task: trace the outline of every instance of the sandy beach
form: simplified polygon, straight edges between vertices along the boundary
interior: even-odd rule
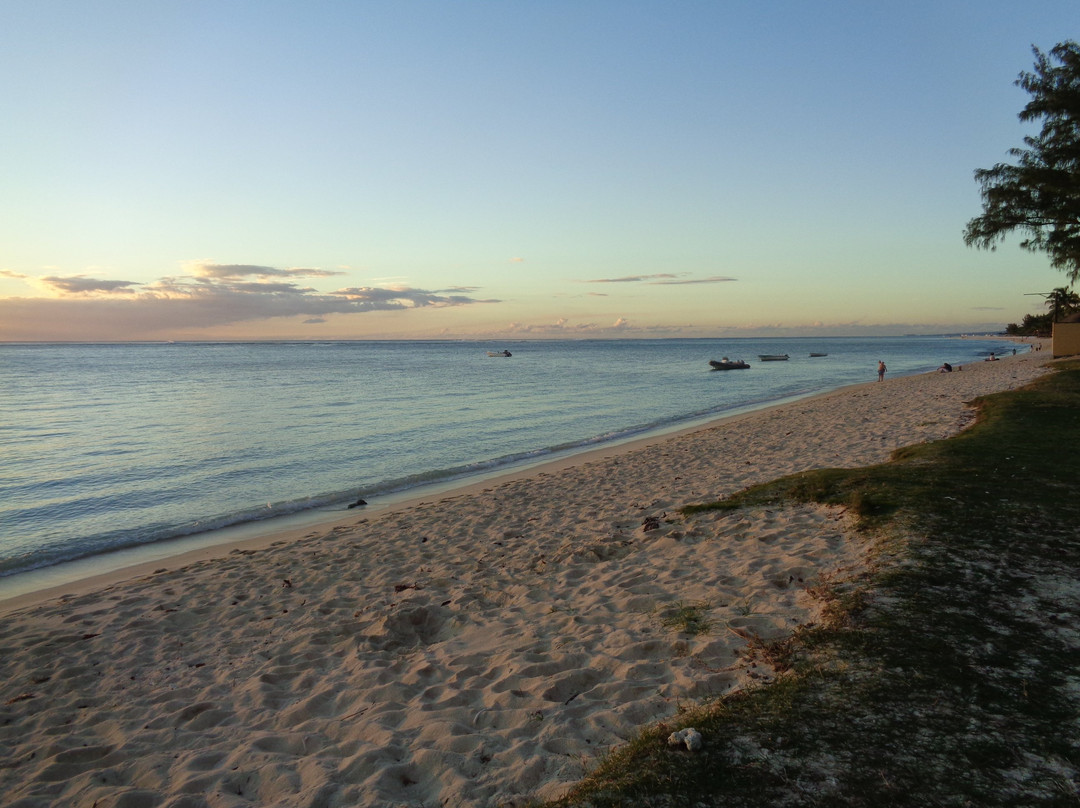
[[[806,506],[683,517],[676,510],[800,470],[881,463],[897,448],[953,435],[972,422],[971,398],[1027,384],[1052,357],[1044,351],[965,365],[961,371],[886,379],[723,421],[691,431],[603,450],[384,512],[349,511],[338,523],[194,558],[181,558],[0,605],[6,619],[0,631],[0,791],[5,805],[116,808],[272,806],[511,806],[560,795],[602,755],[650,723],[674,716],[682,705],[769,680],[775,675],[753,651],[756,641],[780,638],[819,614],[811,589],[824,577],[849,575],[865,562],[866,548],[841,513]],[[688,615],[703,621],[700,633],[685,632]]]

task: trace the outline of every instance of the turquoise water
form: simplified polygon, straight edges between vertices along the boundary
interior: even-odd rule
[[[891,375],[930,371],[946,361],[959,365],[1014,348],[1002,340],[973,341],[936,337],[862,339],[553,341],[488,344],[461,342],[367,342],[120,344],[3,344],[0,352],[0,576],[130,547],[311,509],[338,511],[361,496],[374,503],[391,493],[475,475],[733,411],[875,379],[877,359],[885,360]],[[724,356],[748,360],[749,370],[713,372],[707,362]],[[759,363],[757,354],[790,354],[788,362]],[[506,348],[513,357],[487,357],[487,351]]]

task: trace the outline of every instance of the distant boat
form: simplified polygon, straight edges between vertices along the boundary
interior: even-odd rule
[[[751,365],[741,360],[729,360],[726,356],[721,360],[709,360],[710,366],[715,370],[747,369]]]
[[[785,361],[789,359],[789,355],[786,354],[782,355],[759,355],[759,359],[764,362],[769,361]]]
[[[810,353],[809,356],[812,357],[825,357],[829,355],[826,353]]]
[[[488,357],[511,357],[512,353],[507,350],[495,352],[493,351],[488,351],[487,354]]]

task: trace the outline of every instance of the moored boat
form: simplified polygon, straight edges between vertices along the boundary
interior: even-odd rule
[[[725,357],[721,360],[709,360],[710,366],[715,370],[747,369],[751,365],[741,360],[731,360]]]
[[[759,355],[759,359],[764,362],[767,361],[785,361],[789,359],[788,353],[783,355]]]
[[[829,355],[826,353],[813,353],[813,352],[808,355],[811,357],[825,357]]]
[[[496,351],[490,351],[486,352],[488,357],[511,357],[512,353],[507,350],[495,352]]]

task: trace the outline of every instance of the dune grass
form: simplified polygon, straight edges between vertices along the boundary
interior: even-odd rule
[[[1025,389],[979,399],[977,424],[955,438],[900,450],[889,463],[865,469],[811,471],[752,488],[728,500],[686,508],[687,519],[696,511],[789,501],[832,503],[853,510],[876,551],[874,568],[859,580],[828,586],[829,619],[765,650],[786,673],[771,684],[692,709],[666,724],[647,728],[634,741],[610,754],[559,806],[1080,806],[1080,362],[1072,361]],[[695,755],[670,750],[665,739],[672,730],[694,725],[704,736],[706,748]]]
[[[707,614],[712,607],[708,602],[686,603],[680,601],[669,608],[661,623],[665,626],[676,628],[682,633],[692,636],[708,634],[712,627],[712,623]]]

